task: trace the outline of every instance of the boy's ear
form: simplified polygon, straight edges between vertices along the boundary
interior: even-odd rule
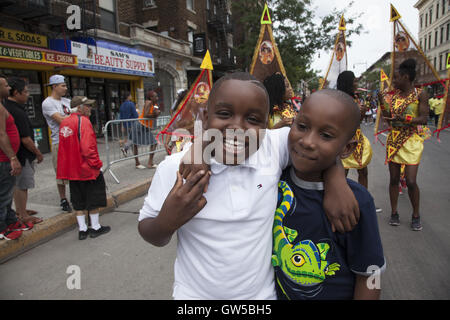
[[[343,159],[344,159],[350,156],[356,147],[358,143],[357,140],[352,137],[352,138],[344,147],[342,152],[341,153],[340,158]]]

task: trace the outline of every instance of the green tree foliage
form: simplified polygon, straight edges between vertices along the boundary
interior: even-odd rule
[[[314,0],[268,0],[268,4],[272,21],[275,39],[278,47],[289,79],[294,87],[302,79],[306,80],[317,76],[317,71],[310,68],[316,51],[327,49],[331,52],[336,38],[338,25],[340,17],[352,6],[353,2],[342,11],[334,9],[327,15],[321,18],[315,15]],[[264,2],[255,0],[232,0],[233,13],[238,19],[235,23],[240,24],[245,32],[244,41],[235,50],[240,69],[249,70],[260,29],[260,20],[264,6]],[[347,39],[353,34],[360,34],[363,28],[361,24],[356,24],[355,20],[361,16],[345,16],[347,27]]]

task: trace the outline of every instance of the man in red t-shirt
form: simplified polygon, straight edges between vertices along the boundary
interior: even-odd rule
[[[97,101],[81,96],[75,96],[71,102],[71,109],[77,108],[76,112],[65,118],[61,121],[59,132],[59,144],[57,166],[57,179],[69,180],[70,192],[72,205],[76,212],[79,229],[79,240],[85,240],[89,233],[91,239],[110,231],[110,227],[100,225],[98,208],[106,206],[106,187],[102,172],[102,162],[99,157],[97,146],[96,136],[89,118],[92,105]],[[85,219],[86,212],[88,213],[91,220],[92,229],[88,230]]]
[[[1,103],[0,104],[0,239],[12,240],[20,237],[22,233],[22,224],[18,221],[15,213],[11,206],[16,176],[20,174],[22,168],[16,156],[18,150],[20,145],[20,139],[19,134],[14,122],[14,119],[8,112]],[[9,94],[10,88],[5,77],[0,74],[0,102],[6,98]]]

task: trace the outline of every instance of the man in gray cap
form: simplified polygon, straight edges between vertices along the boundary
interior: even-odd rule
[[[106,195],[106,187],[102,172],[102,162],[99,157],[95,132],[89,119],[91,112],[91,108],[96,101],[83,96],[74,96],[71,102],[71,107],[77,110],[62,121],[60,125],[59,140],[59,148],[57,172],[57,178],[69,180],[71,200],[72,204],[77,216],[77,220],[79,228],[79,239],[84,240],[89,235],[94,238],[110,231],[110,226],[101,226],[99,222],[99,208],[106,207],[107,202]],[[88,228],[85,219],[87,213],[89,216],[92,228]]]
[[[45,99],[42,104],[42,111],[47,123],[51,130],[52,150],[52,154],[53,166],[56,174],[57,168],[57,160],[59,141],[59,128],[62,121],[64,119],[70,114],[70,100],[64,97],[68,89],[63,75],[54,75],[50,77],[48,86],[51,86],[52,91],[50,96]],[[68,184],[68,180],[62,180],[56,179],[60,200],[60,204],[63,211],[72,212],[72,208],[66,198],[66,184]]]

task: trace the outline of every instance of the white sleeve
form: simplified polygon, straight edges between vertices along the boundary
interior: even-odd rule
[[[278,144],[278,152],[280,164],[280,166],[283,170],[288,166],[289,162],[288,136],[290,131],[290,127],[283,127],[283,128],[276,130],[278,135],[277,134],[278,141],[277,146]]]
[[[167,158],[159,164],[154,175],[147,195],[144,201],[144,203],[139,215],[138,221],[142,221],[143,219],[156,217],[159,213],[165,200],[175,184],[176,180],[176,176],[183,153],[177,153]]]
[[[47,100],[42,103],[42,110],[43,114],[49,118],[51,118],[52,115],[56,113],[60,113],[60,111],[56,105],[52,102],[48,100]]]

